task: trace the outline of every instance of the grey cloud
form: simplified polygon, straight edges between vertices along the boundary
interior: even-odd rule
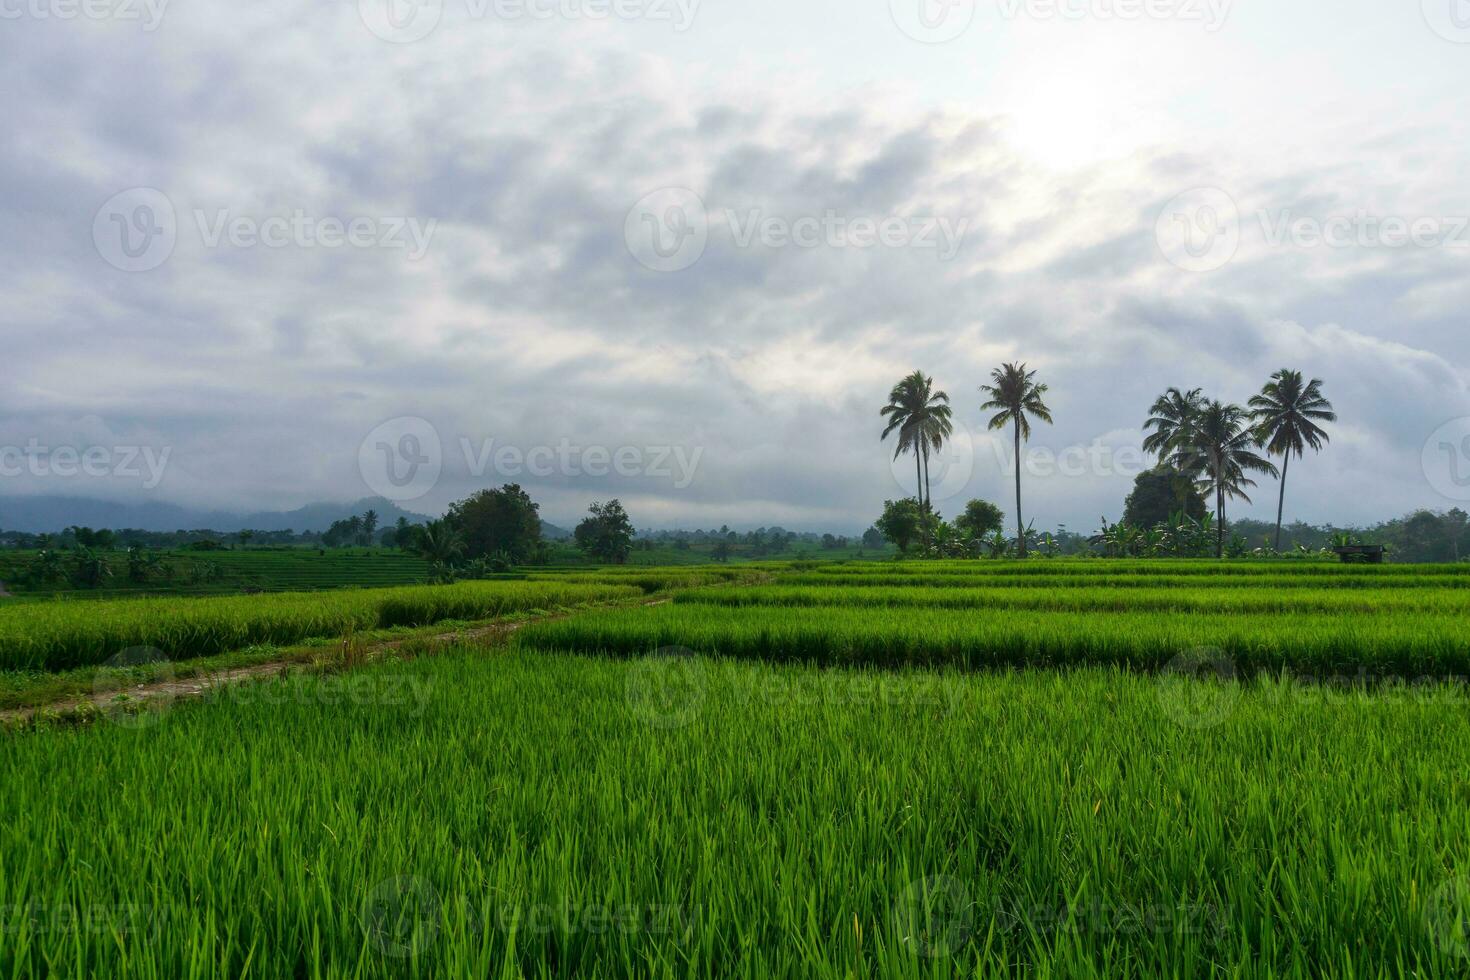
[[[1221,181],[1213,154],[1167,148],[1058,175],[1030,163],[986,113],[952,110],[895,118],[854,95],[815,109],[772,91],[764,101],[723,91],[709,69],[681,66],[691,84],[670,88],[671,67],[617,52],[567,52],[550,40],[488,51],[453,36],[402,50],[353,33],[351,11],[301,12],[293,33],[280,30],[279,12],[241,12],[238,32],[185,12],[154,37],[44,29],[1,42],[0,80],[15,97],[0,111],[22,138],[0,144],[1,281],[8,298],[0,322],[8,363],[0,438],[147,438],[175,449],[160,498],[191,505],[267,508],[363,496],[357,446],[378,422],[409,414],[433,420],[455,453],[459,437],[517,445],[680,445],[704,450],[699,479],[681,491],[656,481],[564,475],[524,481],[556,520],[612,495],[644,507],[643,524],[739,522],[862,528],[899,489],[876,411],[893,379],[916,366],[935,374],[976,439],[984,437],[976,386],[1002,357],[1031,361],[1051,384],[1058,425],[1038,432],[1038,445],[1063,448],[1134,430],[1163,386],[1196,384],[1239,401],[1283,363],[1323,376],[1345,419],[1331,450],[1293,473],[1292,512],[1315,520],[1365,520],[1433,501],[1416,470],[1419,442],[1466,402],[1463,325],[1454,314],[1416,311],[1407,298],[1452,285],[1464,262],[1446,254],[1391,255],[1348,275],[1361,256],[1246,255],[1214,275],[1187,275],[1166,266],[1151,239],[1159,206],[1180,190]],[[741,248],[718,226],[699,262],[681,273],[652,272],[634,261],[623,238],[627,212],[642,195],[663,186],[690,186],[713,212],[754,206],[780,216],[938,214],[972,222],[952,262],[918,249]],[[263,216],[302,207],[317,214],[416,215],[442,223],[421,263],[391,252],[205,248],[185,225],[196,207]],[[106,266],[91,243],[91,216],[113,192],[143,184],[165,188],[180,212],[180,245],[161,269],[131,275]],[[1229,160],[1240,195],[1316,210],[1347,207],[1341,164],[1328,153],[1275,170]],[[1036,524],[1090,528],[1099,514],[1118,515],[1129,479],[1108,475],[1036,483]],[[1361,141],[1403,166],[1434,133],[1401,127]],[[478,484],[461,462],[452,462],[425,506],[440,507]],[[966,491],[1005,501],[1007,479],[986,459]],[[26,484],[3,492],[79,492],[87,488]],[[1343,483],[1384,488],[1344,496]]]

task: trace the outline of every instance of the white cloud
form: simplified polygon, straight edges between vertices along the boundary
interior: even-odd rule
[[[1299,89],[1212,77],[1188,66],[1225,63],[1268,26],[1244,10],[1211,39],[1171,26],[1098,28],[1123,47],[1056,74],[1045,67],[1087,49],[1088,25],[1015,24],[1013,59],[1032,55],[1032,71],[986,80],[964,56],[993,46],[997,25],[927,53],[891,34],[886,18],[855,20],[847,48],[792,11],[792,35],[745,46],[739,73],[720,59],[745,28],[711,7],[677,40],[647,24],[445,23],[419,44],[387,45],[364,30],[352,3],[310,8],[209,3],[171,8],[157,33],[118,25],[8,24],[0,46],[6,144],[0,147],[0,316],[9,382],[0,393],[7,439],[53,434],[95,416],[108,432],[143,433],[174,452],[159,498],[192,505],[260,509],[362,495],[357,444],[378,422],[404,414],[430,418],[446,437],[536,445],[679,445],[704,451],[692,486],[564,475],[527,482],[551,519],[567,519],[593,499],[622,495],[641,524],[746,522],[860,528],[897,492],[876,411],[893,379],[917,366],[935,375],[969,426],[982,430],[976,387],[1000,359],[1026,359],[1050,381],[1057,425],[1037,432],[1047,448],[1126,443],[1163,386],[1198,386],[1239,402],[1284,364],[1324,378],[1343,418],[1324,456],[1293,470],[1288,512],[1315,520],[1370,520],[1436,501],[1417,466],[1421,441],[1445,418],[1470,412],[1463,362],[1464,253],[1446,249],[1307,249],[1265,241],[1256,214],[1451,216],[1468,208],[1455,194],[1468,160],[1437,38],[1397,33],[1391,56],[1428,66],[1423,90],[1376,91],[1349,60],[1280,69]],[[197,229],[196,212],[262,219],[302,211],[317,218],[431,218],[439,224],[421,261],[387,248],[211,247]],[[966,229],[952,260],[925,248],[741,245],[724,213],[752,211],[784,221],[944,218]],[[1242,246],[1229,265],[1188,274],[1165,261],[1153,238],[1160,207],[1182,190],[1224,187],[1242,208]],[[662,274],[638,264],[623,241],[628,210],[649,191],[672,184],[697,190],[709,212],[709,245],[688,270]],[[91,238],[99,205],[133,185],[164,190],[178,215],[178,244],[160,269],[129,275],[103,262]],[[1121,510],[1126,474],[1031,480],[1036,525],[1086,527]],[[439,507],[477,484],[449,460],[427,507]],[[115,488],[18,479],[4,493],[112,493]],[[980,464],[968,492],[1006,501],[1007,478]],[[858,64],[895,66],[894,77],[852,78]],[[1198,106],[1164,84],[1187,70]]]

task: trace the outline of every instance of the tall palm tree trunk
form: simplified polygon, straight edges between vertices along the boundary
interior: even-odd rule
[[[1016,420],[1014,430],[1014,445],[1015,449],[1014,464],[1015,469],[1016,507],[1018,535],[1018,556],[1024,558],[1026,554],[1026,545],[1024,533],[1024,523],[1022,518],[1020,462],[1020,454],[1021,438],[1019,420]]]
[[[932,492],[930,484],[929,465],[929,450],[926,443],[923,449],[923,470],[924,492],[924,503],[925,509],[932,509]]]
[[[922,449],[916,449],[915,453],[916,459],[916,496],[922,508],[924,495],[923,488],[922,463]]]
[[[1281,536],[1284,502],[1284,491],[1290,456],[1290,449],[1283,456],[1283,464],[1280,481],[1278,504],[1278,512],[1276,525],[1274,550],[1279,553],[1281,546]]]
[[[1223,559],[1224,521],[1224,486],[1218,483],[1216,487],[1217,508],[1217,559]]]

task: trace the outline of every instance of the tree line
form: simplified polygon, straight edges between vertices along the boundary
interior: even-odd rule
[[[550,560],[551,547],[543,537],[539,506],[519,484],[507,484],[502,487],[482,490],[450,505],[445,516],[415,527],[404,547],[428,560],[437,581],[506,571],[515,565],[543,564]],[[587,516],[574,528],[573,539],[580,552],[596,562],[612,564],[625,563],[632,548],[634,526],[619,499],[592,503]]]
[[[1201,531],[1213,530],[1215,557],[1226,555],[1226,503],[1231,500],[1250,502],[1247,490],[1256,486],[1255,474],[1278,478],[1278,504],[1273,550],[1280,552],[1287,470],[1292,457],[1302,457],[1307,449],[1319,452],[1330,439],[1320,424],[1337,420],[1320,379],[1305,380],[1301,372],[1285,367],[1273,374],[1245,406],[1206,397],[1201,389],[1168,388],[1150,407],[1143,448],[1158,458],[1155,477],[1174,488],[1180,509],[1162,526],[1131,530],[1170,536],[1181,547],[1197,548]],[[879,441],[895,436],[894,460],[910,452],[915,456],[916,496],[906,501],[887,501],[877,527],[905,553],[914,540],[924,540],[931,554],[972,553],[984,548],[1025,558],[1032,535],[1022,513],[1021,453],[1035,422],[1053,423],[1045,398],[1048,388],[1025,363],[1006,363],[991,372],[989,383],[979,385],[981,413],[989,413],[988,430],[1010,430],[1015,454],[1015,539],[1008,543],[1001,532],[993,504],[973,500],[951,525],[941,520],[933,508],[928,461],[953,436],[953,412],[947,392],[935,389],[932,377],[916,370],[895,384],[879,413],[887,420]],[[1213,514],[1190,514],[1193,493],[1213,501]],[[1047,534],[1041,544],[1050,552],[1057,543]],[[1104,519],[1102,537],[1117,533]],[[1272,458],[1282,459],[1279,471]]]

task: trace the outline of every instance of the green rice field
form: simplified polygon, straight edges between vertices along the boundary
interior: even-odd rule
[[[317,594],[292,593],[208,598],[154,598],[28,603],[0,610],[0,669],[58,669],[99,664],[128,648],[149,647],[178,660],[261,644],[284,644],[308,638],[397,626],[418,626],[444,620],[487,619],[518,611],[543,609],[643,595],[635,586],[549,582],[464,582],[446,586],[423,586],[375,590],[342,590]]]
[[[100,588],[79,588],[65,581],[34,585],[25,581],[35,552],[8,552],[0,555],[0,578],[16,595],[65,595],[80,598],[107,598],[143,593],[182,595],[226,594],[244,591],[302,591],[350,587],[377,588],[418,584],[428,579],[429,565],[424,559],[395,549],[357,548],[323,549],[296,547],[261,547],[206,551],[158,551],[159,567],[167,576],[139,583],[129,579],[127,553],[119,551],[101,553],[112,574]],[[212,571],[206,579],[197,573],[206,567]]]
[[[65,616],[90,602],[0,607],[0,643],[50,643],[56,663],[96,661],[88,643],[171,641],[171,655],[238,642],[252,611],[311,632],[356,623],[582,606],[523,626],[506,644],[384,660],[352,671],[272,677],[149,714],[0,734],[0,976],[498,977],[1450,977],[1470,973],[1470,638],[1465,567],[1039,560],[818,566],[537,573],[531,580],[395,590],[397,606],[330,607],[375,592],[163,601],[95,626]],[[40,607],[58,619],[18,621]]]

